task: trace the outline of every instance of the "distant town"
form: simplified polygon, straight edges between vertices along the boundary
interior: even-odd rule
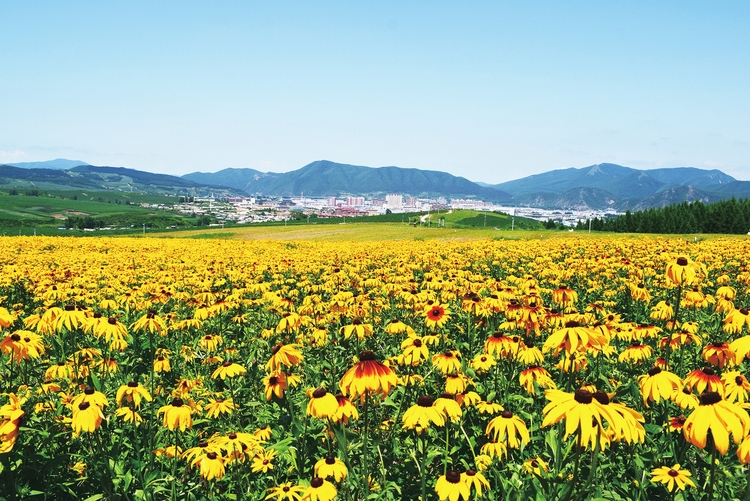
[[[209,216],[219,221],[218,226],[227,221],[238,224],[291,220],[314,216],[318,218],[341,218],[417,212],[426,213],[437,213],[462,209],[502,213],[529,218],[543,222],[551,221],[570,227],[588,219],[613,217],[621,214],[613,210],[602,211],[592,210],[550,210],[527,207],[510,207],[473,199],[448,199],[441,197],[434,199],[423,199],[395,194],[390,194],[383,198],[369,198],[353,196],[341,197],[251,197],[181,197],[179,203],[171,206],[141,204],[150,207],[176,211],[186,215]]]

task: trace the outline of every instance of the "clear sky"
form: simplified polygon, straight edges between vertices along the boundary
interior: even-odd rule
[[[610,162],[642,169],[679,166],[717,168],[741,180],[750,180],[750,2],[628,1],[413,2],[409,1],[191,2],[15,1],[0,2],[0,163],[65,158],[172,174],[246,167],[284,173],[320,159],[375,167],[388,165],[445,171],[476,181],[497,183],[548,170]]]

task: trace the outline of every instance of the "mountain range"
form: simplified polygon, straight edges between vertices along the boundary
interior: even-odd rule
[[[622,210],[638,210],[697,200],[707,203],[729,198],[750,198],[750,181],[740,181],[720,171],[686,167],[640,170],[614,164],[604,163],[581,168],[559,169],[495,185],[473,182],[465,178],[438,171],[402,168],[393,166],[374,168],[320,160],[288,173],[263,172],[246,168],[229,168],[212,173],[194,172],[181,177],[147,172],[120,167],[100,167],[73,160],[59,159],[47,162],[29,162],[0,165],[0,187],[33,187],[47,189],[70,189],[111,190],[198,196],[213,194],[217,196],[242,195],[285,196],[348,196],[383,197],[391,192],[421,198],[460,198],[479,199],[502,204],[568,210],[605,209]]]

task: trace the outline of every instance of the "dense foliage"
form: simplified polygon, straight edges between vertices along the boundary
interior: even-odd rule
[[[674,234],[700,233],[721,234],[744,234],[750,232],[750,199],[732,199],[708,204],[698,201],[690,203],[684,202],[680,204],[634,212],[627,211],[624,215],[614,218],[595,218],[591,220],[591,229],[597,231]],[[578,222],[577,229],[581,230],[589,228],[589,220]]]

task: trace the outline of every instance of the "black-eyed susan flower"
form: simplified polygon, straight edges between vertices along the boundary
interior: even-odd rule
[[[121,407],[115,411],[115,415],[122,418],[126,423],[130,423],[136,425],[136,426],[143,422],[143,418],[134,408],[128,407]]]
[[[88,402],[102,408],[108,405],[108,400],[104,394],[96,390],[92,387],[88,386],[84,390],[83,392],[79,394],[74,397],[71,403],[74,407],[83,402]]]
[[[496,365],[496,361],[494,357],[490,354],[480,353],[474,357],[471,364],[474,369],[479,373],[486,372]]]
[[[473,386],[473,381],[465,375],[460,373],[449,375],[446,376],[445,387],[445,392],[451,394],[455,395],[463,392],[467,389],[467,385],[472,384]]]
[[[236,363],[230,361],[226,361],[212,373],[212,379],[220,378],[223,380],[227,378],[227,377],[231,378],[246,373],[246,369],[242,366]]]
[[[150,310],[130,326],[131,330],[149,332],[153,334],[158,334],[162,336],[166,336],[168,328],[164,319],[158,316],[154,310]]]
[[[340,328],[340,333],[343,335],[344,339],[349,339],[352,335],[356,335],[358,339],[362,340],[373,335],[373,328],[371,324],[367,324],[363,322],[360,318],[353,319],[351,324],[344,326]]]
[[[715,391],[708,391],[701,394],[700,399],[700,404],[686,419],[683,431],[686,440],[702,450],[706,447],[709,433],[713,437],[713,441],[717,451],[722,455],[726,454],[729,447],[729,435],[731,434],[735,443],[739,444],[747,435],[750,430],[750,418],[745,410],[737,405],[723,399],[721,394]]]
[[[205,454],[194,459],[192,465],[194,466],[198,466],[200,474],[205,480],[209,481],[215,479],[221,479],[225,473],[225,460],[221,455],[214,451],[210,451]]]
[[[437,304],[433,304],[426,307],[423,312],[425,319],[425,323],[428,328],[433,329],[442,328],[447,323],[450,318],[450,309],[445,305]]]
[[[476,496],[481,497],[483,488],[490,489],[490,485],[488,481],[484,475],[480,471],[473,469],[469,469],[464,473],[463,478],[464,482],[476,491]]]
[[[272,354],[266,365],[266,369],[269,371],[276,371],[281,370],[282,367],[293,367],[299,364],[304,358],[304,357],[299,349],[302,345],[298,344],[287,344],[277,343],[272,350]]]
[[[74,432],[79,433],[83,431],[88,432],[93,432],[98,429],[104,417],[101,408],[97,405],[88,401],[81,401],[81,402],[73,406],[72,425]]]
[[[556,385],[552,379],[548,371],[544,368],[536,365],[533,365],[523,370],[519,376],[519,384],[525,389],[528,394],[535,394],[535,383],[545,389],[556,389]]]
[[[505,442],[508,447],[515,449],[519,449],[521,445],[529,442],[530,436],[524,421],[511,412],[506,410],[490,421],[486,428],[486,435],[492,436],[493,440],[498,441]]]
[[[523,464],[524,472],[528,474],[539,476],[548,473],[548,463],[538,457],[527,459]]]
[[[433,424],[437,426],[444,426],[445,422],[445,416],[434,404],[434,400],[428,396],[421,396],[417,399],[417,403],[406,410],[402,418],[403,424],[403,429],[415,429],[418,434],[427,429]]]
[[[192,409],[180,398],[175,398],[170,403],[159,408],[157,412],[157,415],[163,414],[163,425],[171,430],[174,430],[179,427],[182,432],[192,427]]]
[[[699,402],[698,398],[689,388],[685,387],[680,387],[682,388],[677,388],[672,396],[672,399],[676,405],[677,405],[682,409],[692,409],[698,406]]]
[[[344,374],[339,383],[339,386],[343,394],[351,398],[362,397],[363,399],[368,392],[379,394],[386,396],[398,383],[398,379],[394,371],[378,360],[372,351],[367,350],[360,353],[359,361]]]
[[[690,480],[691,474],[688,470],[681,469],[680,464],[676,464],[671,467],[665,466],[653,469],[651,472],[651,481],[654,483],[663,483],[671,493],[675,487],[683,491],[686,487],[695,487],[695,485],[691,479]]]
[[[565,440],[570,435],[576,432],[580,433],[580,440],[583,445],[595,444],[600,430],[604,428],[603,424],[606,414],[601,405],[594,397],[593,392],[580,388],[573,393],[567,393],[560,390],[545,390],[545,397],[550,401],[543,409],[544,418],[541,427],[547,427],[565,419]]]
[[[340,482],[345,479],[348,473],[348,470],[344,462],[338,458],[333,456],[328,456],[316,462],[314,470],[316,476],[324,479],[333,478],[335,482]]]
[[[729,344],[725,342],[715,341],[706,345],[705,345],[702,351],[702,356],[705,361],[720,368],[735,366],[735,353],[730,348]]]
[[[644,405],[648,406],[649,401],[658,403],[661,399],[669,400],[677,389],[681,388],[683,384],[682,380],[676,375],[670,372],[655,366],[650,369],[646,375],[639,376],[638,381],[643,399]]]
[[[121,405],[123,398],[128,402],[134,402],[136,406],[140,406],[141,400],[144,399],[150,402],[152,398],[147,389],[135,381],[131,381],[126,384],[121,386],[116,393],[116,401],[118,406]]]
[[[338,405],[337,409],[331,419],[335,423],[339,423],[348,424],[349,420],[352,419],[357,420],[359,416],[357,409],[352,403],[349,398],[342,394],[337,394],[336,397]]]
[[[440,501],[458,501],[461,497],[464,501],[468,501],[470,496],[470,489],[469,484],[464,481],[462,474],[454,470],[448,470],[445,475],[440,476],[437,481],[435,487],[435,491],[437,494]]]
[[[323,478],[315,477],[310,483],[310,485],[305,492],[302,498],[303,500],[318,501],[331,501],[336,497],[337,491],[334,485]]]
[[[404,364],[416,366],[420,364],[423,360],[427,360],[429,356],[429,350],[421,337],[415,336],[408,336],[401,344],[402,355]]]
[[[213,351],[217,350],[220,345],[223,344],[223,338],[219,335],[210,334],[206,334],[198,340],[198,346],[204,350],[209,351]]]
[[[711,367],[705,367],[701,369],[696,369],[687,374],[684,381],[685,385],[692,391],[695,391],[700,394],[706,391],[712,391],[720,393],[723,397],[724,393],[724,383]]]
[[[507,456],[507,446],[503,443],[494,440],[483,444],[480,450],[482,454],[492,459],[497,458],[503,458]]]
[[[686,416],[674,416],[676,417],[671,417],[666,426],[668,427],[669,431],[675,432],[676,431],[682,431],[686,420]]]
[[[264,500],[279,501],[301,501],[305,488],[299,485],[295,485],[291,482],[286,482],[277,486],[267,489],[268,493]]]
[[[729,371],[724,373],[721,378],[724,384],[725,392],[724,396],[728,401],[741,404],[749,401],[748,394],[750,391],[750,383],[745,376],[738,371]]]
[[[653,353],[653,349],[648,345],[641,344],[641,341],[635,341],[621,353],[618,358],[619,362],[629,361],[638,364],[640,364],[650,359]]]
[[[545,353],[554,350],[555,357],[563,349],[568,355],[578,351],[585,351],[589,349],[601,350],[609,341],[597,331],[582,325],[576,321],[570,321],[565,323],[565,327],[556,330],[548,337],[543,346],[542,351]]]
[[[320,387],[311,392],[306,411],[307,411],[307,415],[322,419],[332,418],[338,409],[338,402],[335,396],[322,387]]]
[[[487,414],[494,415],[504,411],[503,406],[495,402],[489,401],[481,401],[476,404],[477,411],[481,414]]]
[[[460,406],[457,401],[455,395],[447,393],[442,393],[435,401],[434,406],[449,419],[453,422],[458,422],[463,413]]]
[[[267,401],[272,399],[274,396],[279,399],[284,398],[284,392],[288,389],[287,377],[286,373],[282,371],[276,371],[264,377],[265,397]]]
[[[444,375],[450,375],[461,371],[461,367],[460,352],[457,350],[446,350],[445,352],[434,355],[432,358],[433,365],[437,367]]]
[[[154,369],[154,372],[160,373],[161,372],[171,372],[171,364],[169,360],[165,355],[159,355],[155,357],[153,365]]]
[[[274,449],[270,449],[261,451],[253,457],[251,467],[251,471],[255,473],[266,473],[274,468],[273,461],[277,453]]]
[[[534,342],[529,340],[528,342],[521,342],[515,358],[520,362],[526,365],[530,365],[541,364],[544,360],[544,356],[541,350],[536,345]]]
[[[666,277],[675,285],[691,285],[696,278],[697,272],[701,267],[687,257],[683,256],[679,256],[679,257],[668,263],[666,269]]]
[[[204,408],[207,418],[212,419],[224,414],[230,414],[240,406],[234,403],[232,398],[224,399],[216,399],[210,398]]]

